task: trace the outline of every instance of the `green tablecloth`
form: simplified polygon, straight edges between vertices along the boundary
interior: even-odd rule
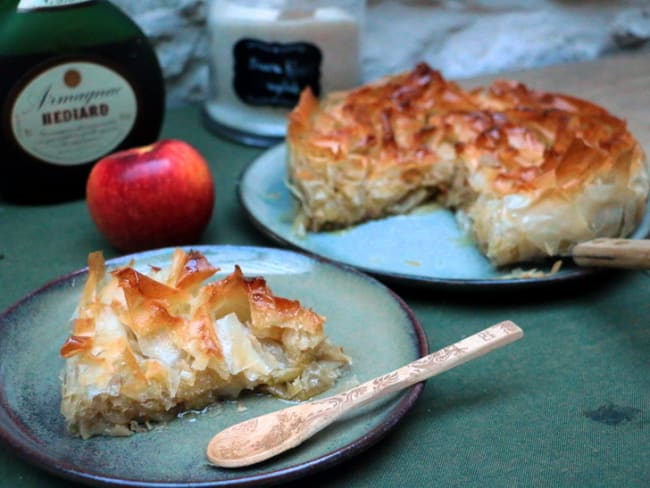
[[[650,411],[650,275],[641,271],[604,275],[567,287],[538,292],[492,294],[460,293],[394,288],[414,310],[428,335],[432,351],[503,319],[514,319],[527,333],[522,341],[429,381],[416,405],[397,427],[376,446],[332,469],[293,484],[297,485],[354,487],[411,486],[650,486],[650,432],[647,421]],[[84,266],[88,251],[102,249],[107,257],[118,255],[95,230],[83,201],[40,207],[16,206],[0,201],[0,311],[51,279]],[[217,196],[216,211],[201,243],[275,246],[246,220],[235,193],[238,174],[262,151],[222,141],[201,128],[198,108],[188,108],[169,112],[162,137],[183,138],[197,147],[208,158],[216,178]],[[0,450],[0,485],[7,486],[46,487],[70,485],[17,458],[5,445]]]

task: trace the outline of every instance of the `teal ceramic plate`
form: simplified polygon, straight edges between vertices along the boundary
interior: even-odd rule
[[[285,184],[285,168],[286,146],[282,144],[267,151],[249,165],[240,178],[238,192],[240,201],[254,224],[264,233],[286,246],[353,266],[391,283],[425,286],[476,288],[526,287],[560,283],[586,277],[601,270],[579,268],[567,259],[557,273],[524,278],[516,274],[517,269],[549,271],[555,260],[543,263],[495,269],[473,244],[459,229],[452,212],[438,206],[424,206],[407,215],[395,216],[365,223],[341,231],[310,233],[302,237],[294,231],[292,225],[296,210],[296,203]],[[632,238],[645,237],[650,229],[650,211]]]
[[[182,486],[247,486],[277,483],[325,469],[369,447],[395,426],[419,396],[423,385],[417,385],[332,426],[297,448],[272,460],[246,469],[227,470],[209,466],[204,451],[211,437],[223,428],[251,417],[288,406],[286,402],[266,396],[249,396],[208,408],[204,413],[188,414],[152,431],[125,438],[96,437],[85,441],[67,435],[58,407],[60,402],[59,372],[63,364],[58,351],[68,333],[68,321],[78,300],[87,272],[80,270],[48,284],[0,314],[0,439],[29,462],[58,476],[95,485]],[[342,345],[353,361],[351,370],[330,393],[337,392],[406,364],[428,352],[425,334],[412,312],[398,297],[376,280],[356,271],[291,251],[258,247],[196,246],[225,274],[231,272],[234,264],[239,264],[247,276],[263,275],[276,294],[295,298],[327,317],[326,331],[335,343]],[[135,257],[137,266],[163,265],[169,262],[172,249],[162,249],[108,261],[109,266],[124,264]]]

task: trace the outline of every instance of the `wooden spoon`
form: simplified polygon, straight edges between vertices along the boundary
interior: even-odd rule
[[[604,267],[634,269],[646,269],[650,268],[650,240],[644,239],[599,238],[578,244],[573,248],[572,257],[576,264],[580,266],[595,267]]]
[[[229,468],[243,467],[266,460],[298,445],[335,421],[347,412],[417,383],[476,358],[521,338],[524,332],[512,321],[503,321],[456,343],[419,359],[405,366],[334,396],[300,404],[251,419],[227,428],[213,437],[207,448],[207,457],[214,465]]]

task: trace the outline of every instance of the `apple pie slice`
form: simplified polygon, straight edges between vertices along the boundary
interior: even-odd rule
[[[69,431],[84,438],[96,435],[127,435],[145,428],[152,422],[166,421],[186,409],[201,409],[221,398],[233,398],[244,390],[263,391],[282,398],[302,400],[329,389],[349,364],[349,358],[326,338],[323,327],[325,318],[297,302],[274,295],[263,277],[247,278],[238,266],[224,279],[206,281],[218,271],[201,252],[176,249],[169,266],[164,268],[152,267],[146,272],[137,271],[133,263],[107,272],[102,253],[90,253],[88,277],[73,319],[73,331],[60,350],[65,362],[63,376],[61,409]]]

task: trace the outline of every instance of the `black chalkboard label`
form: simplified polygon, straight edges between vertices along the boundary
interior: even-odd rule
[[[234,78],[233,83],[235,92],[244,103],[257,106],[292,107],[297,104],[300,92],[309,85],[316,96],[320,94],[320,78],[322,54],[317,46],[306,42],[289,43],[265,42],[253,39],[242,39],[236,43],[233,49],[234,61]]]

